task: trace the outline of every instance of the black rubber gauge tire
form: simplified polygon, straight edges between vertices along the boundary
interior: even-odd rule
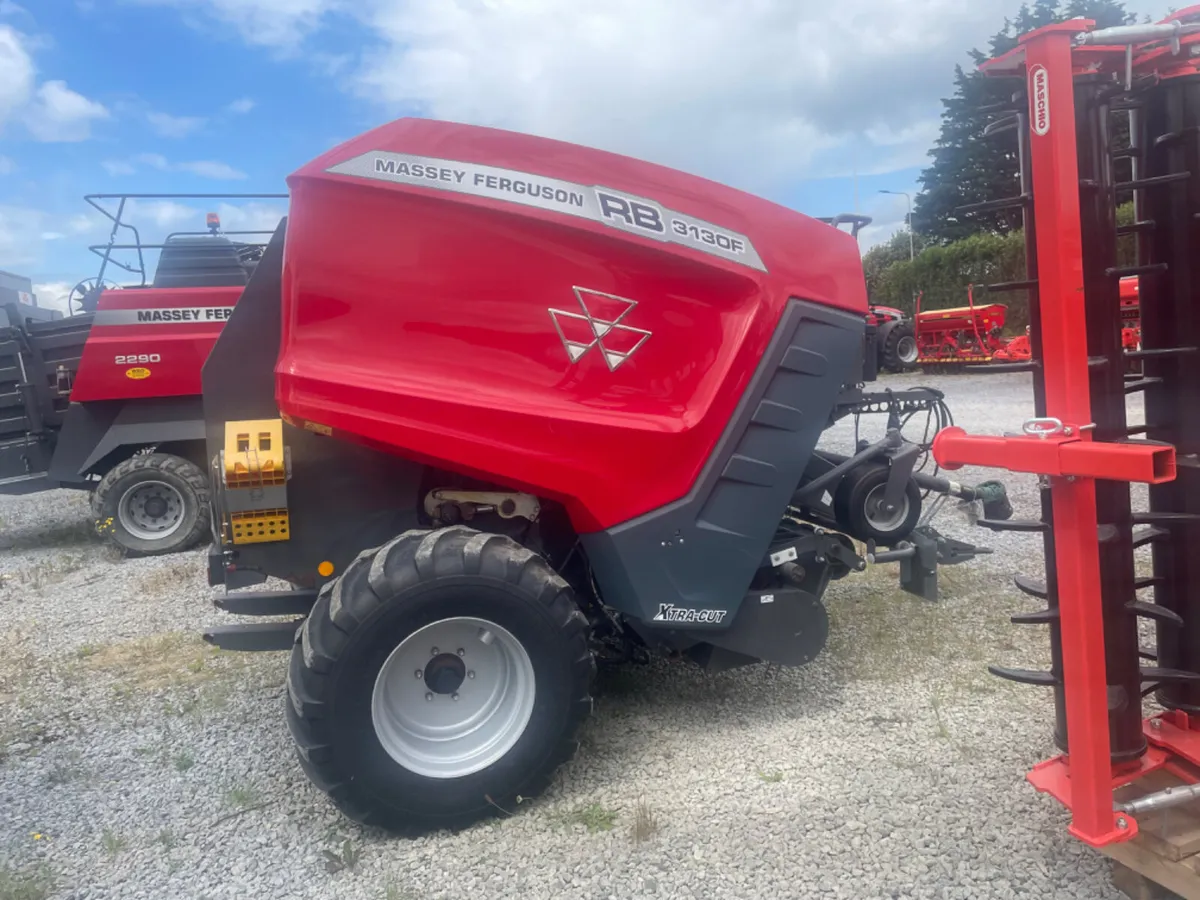
[[[910,534],[919,521],[922,509],[920,490],[913,479],[908,480],[898,509],[891,515],[884,514],[880,508],[890,472],[887,465],[866,465],[849,472],[839,486],[834,498],[834,510],[837,523],[847,534],[862,541],[873,540],[878,544],[888,546],[902,540]]]

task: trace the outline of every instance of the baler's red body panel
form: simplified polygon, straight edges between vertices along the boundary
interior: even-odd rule
[[[320,424],[415,459],[483,475],[563,501],[580,532],[607,528],[679,499],[691,488],[742,396],[791,297],[865,314],[868,304],[856,240],[843,232],[778,205],[711,182],[613,154],[506,132],[421,120],[399,120],[341,146],[294,173],[284,255],[282,341],[276,370],[277,402],[283,415]],[[740,259],[673,242],[637,226],[655,208],[666,228],[688,229],[692,217],[719,228],[692,228],[695,239],[734,248],[740,234],[753,252]],[[632,227],[616,227],[579,214],[584,201],[596,205],[595,185],[622,197],[647,198]],[[490,184],[479,167],[512,169],[516,175],[490,182],[493,188],[522,181],[524,196],[508,199],[457,192],[453,185]],[[384,168],[398,153],[441,161],[403,170],[440,188],[398,181]],[[572,183],[537,207],[527,202],[540,180]]]
[[[201,368],[243,289],[238,287],[146,289],[107,290],[101,294],[71,390],[71,402],[82,402],[201,395]]]

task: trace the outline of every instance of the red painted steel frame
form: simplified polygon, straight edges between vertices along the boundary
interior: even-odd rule
[[[1019,50],[1002,61],[1009,68],[1023,51],[1029,90],[1034,207],[1037,220],[1037,253],[1047,414],[1063,421],[1074,440],[1039,448],[1042,464],[1035,470],[1051,476],[1067,722],[1071,754],[1031,771],[1029,781],[1068,804],[1073,816],[1070,833],[1090,845],[1100,846],[1130,838],[1138,831],[1134,818],[1113,812],[1104,643],[1094,476],[1110,472],[1122,480],[1147,469],[1126,470],[1129,460],[1118,461],[1112,451],[1128,455],[1129,446],[1097,444],[1080,427],[1091,423],[1086,337],[1079,325],[1085,314],[1073,79],[1072,36],[1093,27],[1091,21],[1075,20],[1040,29],[1023,37]],[[995,454],[996,439],[953,434],[933,451],[940,464],[951,449],[957,463],[1004,464]],[[1074,475],[1064,458],[1065,448],[1074,443],[1088,460],[1090,475]],[[1149,471],[1166,479],[1174,467],[1173,449],[1168,448],[1170,462],[1143,460]],[[1160,448],[1146,446],[1137,449],[1148,456]],[[1070,792],[1060,789],[1069,769]]]

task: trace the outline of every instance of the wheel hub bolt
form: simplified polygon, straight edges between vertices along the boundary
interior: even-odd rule
[[[436,656],[440,654],[439,648],[435,646],[431,650],[431,654],[432,656]]]
[[[457,701],[459,699],[459,695],[458,693],[454,693],[450,696],[453,701]]]
[[[426,701],[429,702],[433,701],[434,697],[433,692],[426,692],[425,697]]]
[[[465,656],[465,649],[461,648],[460,647],[457,651],[458,656],[462,657]]]
[[[468,679],[474,679],[475,675],[474,671],[468,671],[467,674]]]
[[[424,675],[423,670],[418,669],[414,673],[414,677],[418,679],[422,679]]]

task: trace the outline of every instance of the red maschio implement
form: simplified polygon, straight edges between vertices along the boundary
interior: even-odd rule
[[[1044,475],[1041,518],[1016,525],[1044,534],[1046,581],[1019,580],[1024,591],[1047,602],[1046,609],[1019,620],[1050,625],[1050,671],[992,667],[995,675],[1054,689],[1058,756],[1034,767],[1028,780],[1071,810],[1071,834],[1187,897],[1200,896],[1200,869],[1158,810],[1177,811],[1183,822],[1200,793],[1200,567],[1194,548],[1200,526],[1200,425],[1194,410],[1200,382],[1200,279],[1196,271],[1196,224],[1200,219],[1200,56],[1200,5],[1160,23],[1095,30],[1093,21],[1074,20],[1026,34],[1016,49],[983,65],[987,75],[1024,79],[1027,105],[1012,114],[1020,141],[1023,193],[1005,204],[1024,211],[1031,290],[1030,314],[1035,413],[1018,437],[972,437],[953,427],[941,432],[932,450],[941,466],[992,465]],[[1117,264],[1117,234],[1136,235],[1137,264]],[[1126,421],[1126,398],[1140,393],[1145,399],[1145,424]],[[1133,196],[1136,221],[1118,229],[1114,207]],[[1148,508],[1132,505],[1128,481],[1150,483]],[[1153,574],[1135,571],[1134,550],[1149,546],[1153,552]],[[1142,696],[1152,693],[1169,712],[1143,720]],[[1154,647],[1139,644],[1141,619],[1155,622]],[[1131,176],[1117,181],[1113,159],[1131,159]],[[1116,124],[1129,121],[1130,147],[1115,143]]]

